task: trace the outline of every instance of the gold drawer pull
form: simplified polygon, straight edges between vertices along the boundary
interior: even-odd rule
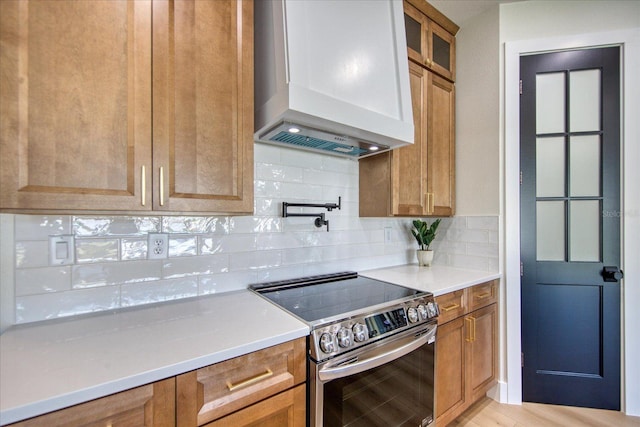
[[[267,368],[266,372],[257,375],[253,377],[236,384],[232,384],[231,382],[227,382],[227,386],[229,391],[233,391],[237,389],[245,387],[256,383],[273,375],[273,372]]]
[[[477,299],[483,299],[488,297],[491,296],[491,292],[485,292],[476,296]]]
[[[454,303],[452,304],[447,306],[441,307],[441,310],[445,312],[447,312],[460,307],[460,305],[456,303]]]

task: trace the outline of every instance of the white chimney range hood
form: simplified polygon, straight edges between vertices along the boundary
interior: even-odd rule
[[[316,151],[356,159],[413,143],[414,133],[402,0],[257,0],[255,4],[255,137],[257,141]]]

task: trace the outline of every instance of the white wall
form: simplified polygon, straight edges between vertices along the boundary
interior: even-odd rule
[[[499,116],[500,110],[499,87],[500,83],[499,56],[499,10],[497,6],[467,22],[457,34],[456,99],[456,214],[461,215],[498,215],[500,207],[500,165],[499,161],[500,145],[500,127]]]
[[[504,151],[505,183],[504,215],[505,221],[505,273],[507,290],[508,358],[508,402],[517,403],[521,398],[520,365],[519,235],[518,178],[518,96],[517,91],[519,55],[524,53],[622,43],[624,47],[623,190],[623,265],[626,271],[623,287],[623,410],[630,415],[640,415],[640,370],[636,362],[640,359],[640,337],[637,333],[640,316],[637,305],[640,300],[640,268],[636,262],[640,246],[637,238],[640,234],[640,193],[637,188],[640,177],[637,166],[640,161],[640,133],[637,123],[640,107],[637,95],[640,91],[637,75],[640,64],[640,1],[528,1],[500,5],[500,45],[505,46],[504,69],[501,74],[505,97],[500,96],[505,135],[501,143]]]

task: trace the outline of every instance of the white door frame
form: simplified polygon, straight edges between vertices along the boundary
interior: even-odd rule
[[[625,274],[621,289],[622,358],[621,363],[622,411],[629,415],[640,416],[640,355],[640,335],[637,331],[640,324],[640,264],[637,259],[640,249],[640,82],[637,76],[640,65],[640,28],[611,32],[511,42],[505,43],[504,62],[504,168],[503,172],[504,192],[503,216],[504,220],[504,260],[506,288],[506,335],[507,342],[506,355],[507,388],[506,402],[516,404],[522,403],[521,351],[520,262],[520,254],[519,121],[519,59],[522,54],[611,45],[622,45],[622,98],[621,167],[622,181],[621,210],[624,214],[621,223],[621,266]]]

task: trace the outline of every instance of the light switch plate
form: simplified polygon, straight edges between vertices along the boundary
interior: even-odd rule
[[[73,235],[57,235],[49,237],[49,265],[53,266],[64,265],[69,265],[74,263],[75,255],[75,243]]]

